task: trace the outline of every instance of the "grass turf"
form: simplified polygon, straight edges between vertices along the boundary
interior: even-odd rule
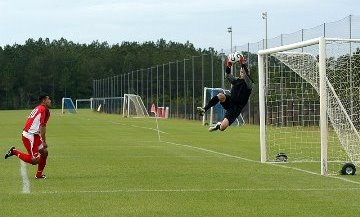
[[[173,119],[158,120],[160,133],[158,135],[156,120],[152,118],[147,119],[123,118],[118,115],[108,115],[82,111],[75,115],[61,115],[58,110],[53,110],[47,129],[47,138],[49,145],[49,157],[45,173],[49,178],[45,180],[32,179],[37,167],[26,165],[27,172],[30,182],[30,194],[22,194],[23,184],[19,161],[15,156],[1,161],[0,183],[0,216],[22,216],[26,215],[47,216],[274,216],[278,215],[297,216],[357,216],[360,210],[360,179],[357,175],[350,177],[324,177],[292,168],[291,164],[281,165],[259,164],[259,126],[246,125],[240,128],[232,127],[226,131],[209,133],[198,121],[177,120]],[[21,131],[26,117],[30,111],[0,111],[1,126],[0,139],[0,152],[5,153],[12,144],[24,151],[25,149],[21,143]],[[304,165],[302,169],[319,173],[318,167]]]

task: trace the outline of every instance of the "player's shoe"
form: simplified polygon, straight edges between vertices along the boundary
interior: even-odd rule
[[[46,175],[43,174],[40,176],[35,175],[35,179],[46,179]]]
[[[10,148],[5,155],[5,159],[9,158],[9,157],[13,156],[13,150],[16,148],[14,146]]]
[[[205,110],[201,107],[197,107],[197,112],[199,115],[200,116],[204,116]]]
[[[220,129],[221,122],[218,122],[217,124],[211,127],[209,127],[208,131],[209,129],[209,132],[217,131],[216,130]]]

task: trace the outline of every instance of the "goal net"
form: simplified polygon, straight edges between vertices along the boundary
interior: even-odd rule
[[[149,116],[148,112],[145,107],[143,101],[140,96],[132,94],[124,94],[123,109],[123,117],[147,117]]]
[[[224,117],[225,113],[225,111],[222,106],[219,103],[214,106],[210,108],[209,112],[206,112],[203,117],[202,121],[203,125],[214,125],[218,122],[222,121]],[[212,88],[204,87],[203,106],[204,107],[210,99],[220,93],[229,94],[231,93],[229,92],[231,91],[220,88]],[[238,118],[236,120],[232,125],[233,126],[239,126],[244,124],[244,120],[241,114],[240,114]]]
[[[77,99],[75,100],[75,104],[76,110],[81,109],[91,109],[92,111],[92,98],[88,98],[90,99]]]
[[[124,97],[96,97],[94,98],[90,98],[90,106],[93,111],[102,112],[112,114],[120,114],[122,110],[123,100],[124,102]]]
[[[74,104],[71,98],[64,98],[66,97],[62,98],[62,114],[64,114],[66,112],[72,113],[76,113],[76,109]]]
[[[360,161],[360,138],[359,134],[360,124],[360,40],[356,40],[316,38],[314,39],[285,46],[259,51],[259,89],[261,162],[279,162],[285,159],[278,156],[285,155],[289,164],[295,164],[306,169],[318,171],[319,166],[322,175],[336,174],[344,163],[350,162],[359,167]]]

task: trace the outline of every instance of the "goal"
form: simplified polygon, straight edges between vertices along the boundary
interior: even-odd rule
[[[76,113],[76,109],[74,104],[71,98],[64,98],[66,97],[62,98],[62,113],[63,115],[66,111],[70,113]]]
[[[209,112],[205,113],[202,120],[202,124],[205,125],[214,125],[218,122],[222,121],[224,117],[225,111],[222,106],[219,103],[214,106],[210,108]],[[229,94],[231,93],[229,92],[231,91],[220,88],[212,88],[204,87],[203,106],[204,107],[210,99],[220,93]],[[232,125],[233,126],[240,126],[244,124],[244,120],[241,114],[240,114],[238,118],[236,120]]]
[[[289,45],[258,51],[259,84],[260,128],[260,140],[261,162],[286,162],[311,171],[320,167],[321,175],[336,174],[341,169],[341,165],[348,164],[360,165],[360,137],[359,133],[360,123],[360,40],[354,39],[333,39],[321,37]]]
[[[76,110],[81,109],[91,109],[92,111],[92,98],[88,98],[90,99],[76,99],[75,102],[75,106]]]
[[[123,109],[123,117],[148,117],[149,115],[140,96],[132,94],[124,94]]]
[[[90,98],[90,106],[92,111],[102,112],[112,114],[121,114],[124,97],[93,97],[95,98]]]

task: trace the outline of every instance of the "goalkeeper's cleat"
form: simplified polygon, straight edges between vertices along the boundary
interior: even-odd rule
[[[43,174],[39,176],[37,175],[35,175],[35,179],[46,179],[46,175]]]
[[[218,122],[217,124],[211,127],[209,127],[209,130],[208,128],[209,132],[212,132],[220,129],[221,122]]]
[[[13,150],[16,148],[14,146],[10,148],[5,155],[5,159],[9,158],[9,157],[13,156]]]
[[[200,107],[197,107],[197,112],[199,115],[200,116],[204,116],[205,112],[204,108]]]

